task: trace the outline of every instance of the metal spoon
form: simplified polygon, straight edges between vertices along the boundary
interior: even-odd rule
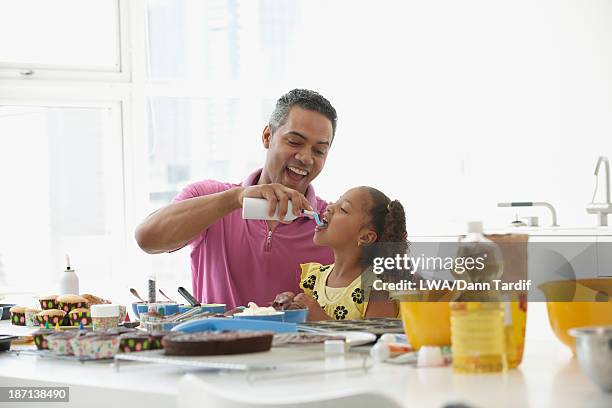
[[[130,293],[139,299],[141,302],[146,303],[147,303],[143,298],[139,296],[138,292],[134,288],[130,288]]]
[[[157,289],[159,290],[160,294],[170,301],[170,302],[174,303],[178,303],[177,302],[170,298],[163,292],[161,288]]]

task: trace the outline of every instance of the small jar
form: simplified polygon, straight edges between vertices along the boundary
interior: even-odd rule
[[[106,329],[113,328],[119,326],[121,313],[120,310],[120,305],[112,304],[99,304],[97,305],[92,305],[90,309],[91,318],[92,320],[93,330]]]

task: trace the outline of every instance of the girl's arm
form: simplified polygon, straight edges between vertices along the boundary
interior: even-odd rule
[[[366,313],[364,318],[370,318],[389,317],[394,318],[398,316],[398,306],[395,301],[389,300],[388,296],[388,292],[384,291],[376,291],[372,290],[368,303]]]
[[[331,320],[333,319],[326,314],[324,310],[314,298],[304,293],[301,293],[295,296],[294,301],[299,304],[304,308],[308,308],[308,321]]]

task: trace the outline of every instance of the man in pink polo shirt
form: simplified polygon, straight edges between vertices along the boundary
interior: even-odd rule
[[[286,291],[299,292],[300,263],[310,262],[333,263],[333,252],[327,248],[316,246],[312,241],[315,224],[312,219],[301,217],[290,223],[241,219],[241,209],[244,196],[268,199],[270,215],[274,213],[278,205],[281,219],[286,214],[289,199],[297,216],[302,208],[323,213],[327,203],[315,195],[311,182],[322,170],[336,130],[337,116],[335,110],[328,100],[314,91],[295,89],[279,98],[269,121],[263,130],[262,141],[267,153],[263,168],[255,171],[239,184],[209,180],[200,181],[187,186],[171,203],[148,216],[137,228],[135,236],[140,247],[149,254],[169,252],[191,245],[192,281],[194,295],[199,301],[209,303],[225,303],[230,308],[253,301],[261,305],[268,305],[277,294]]]

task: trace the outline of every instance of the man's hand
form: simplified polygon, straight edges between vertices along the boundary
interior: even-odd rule
[[[295,216],[299,216],[302,209],[312,210],[311,205],[304,195],[297,191],[289,188],[281,184],[275,183],[269,184],[256,185],[244,188],[242,190],[238,196],[239,205],[242,206],[244,197],[263,198],[268,201],[268,215],[273,217],[278,206],[279,211],[279,219],[282,221],[287,213],[288,205],[288,201],[292,201],[292,211]]]
[[[300,293],[295,296],[294,302],[298,304],[304,308],[308,308],[308,320],[311,321],[327,320],[331,320],[331,317],[327,315],[318,302],[312,297],[304,293]]]

